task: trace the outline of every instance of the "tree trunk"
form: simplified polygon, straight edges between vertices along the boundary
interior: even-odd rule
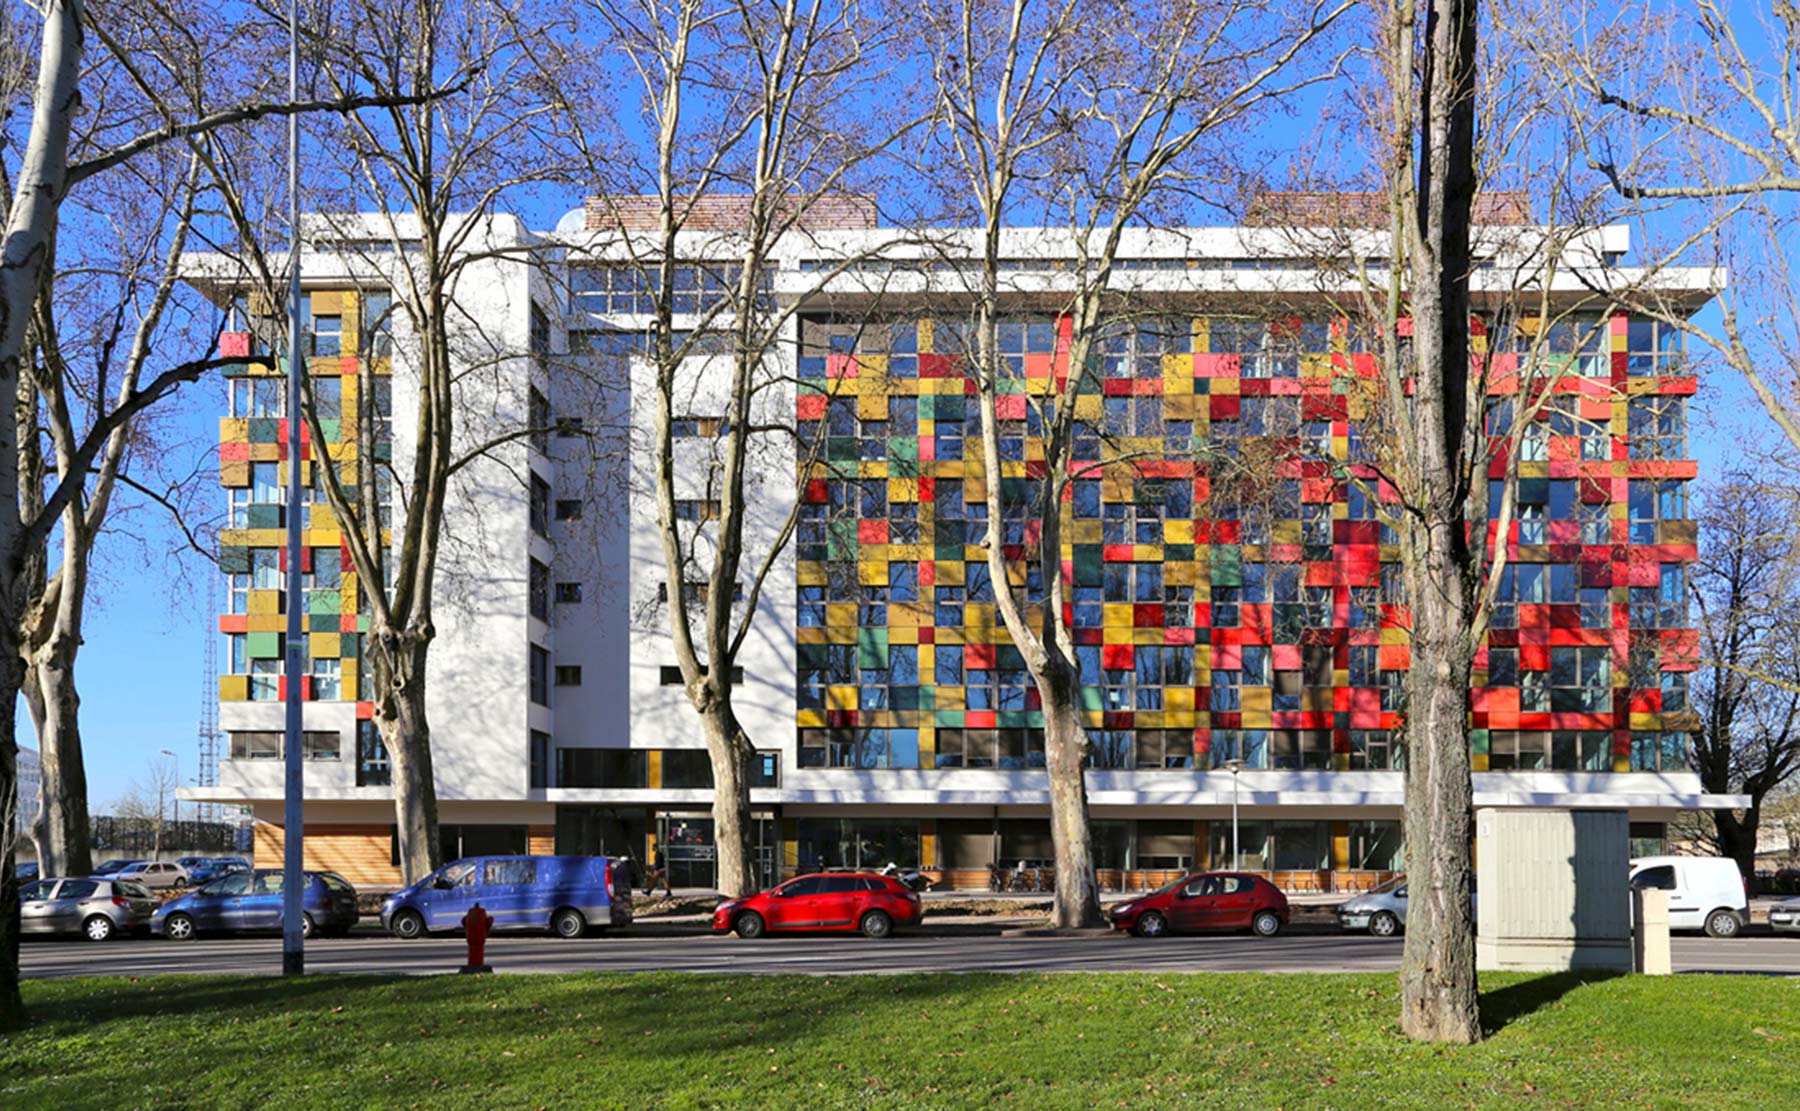
[[[1421,152],[1410,232],[1413,274],[1414,416],[1404,450],[1410,461],[1410,514],[1403,545],[1412,616],[1411,662],[1406,681],[1406,831],[1409,907],[1401,980],[1401,1027],[1413,1039],[1460,1043],[1478,1041],[1480,1029],[1470,896],[1473,811],[1469,735],[1469,684],[1477,642],[1473,634],[1478,559],[1469,544],[1469,491],[1481,454],[1469,432],[1469,309],[1470,229],[1474,191],[1476,0],[1431,0],[1421,70]],[[1396,60],[1404,75],[1408,59]]]
[[[20,932],[19,886],[15,875],[14,826],[10,820],[16,812],[18,793],[16,717],[9,708],[16,706],[25,667],[13,644],[0,653],[0,706],[8,707],[8,712],[0,715],[0,813],[9,819],[7,827],[0,831],[0,847],[4,848],[0,861],[0,1030],[18,1029],[26,1018],[19,986],[19,948]]]
[[[442,865],[429,721],[426,712],[426,674],[429,639],[392,633],[383,635],[385,664],[378,670],[377,681],[386,684],[377,701],[376,726],[389,755],[401,868],[405,883],[415,883]]]
[[[1755,857],[1760,821],[1760,799],[1753,799],[1753,805],[1745,810],[1741,818],[1730,810],[1716,810],[1712,812],[1720,853],[1736,862],[1742,875],[1753,881],[1755,873]]]
[[[39,653],[30,670],[37,682],[37,691],[26,698],[42,707],[39,733],[44,828],[49,856],[62,875],[87,875],[92,869],[88,792],[79,727],[79,698],[74,675],[74,646],[59,634]]]
[[[1093,858],[1084,769],[1086,738],[1070,683],[1053,683],[1039,686],[1056,691],[1053,705],[1048,698],[1044,707],[1046,756],[1049,786],[1051,828],[1056,861],[1056,883],[1052,911],[1052,925],[1057,928],[1088,928],[1104,925]]]
[[[755,873],[753,826],[748,785],[752,746],[738,723],[729,701],[715,699],[710,708],[700,714],[714,775],[712,812],[717,871],[716,888],[728,899],[756,893],[760,888]],[[669,865],[666,846],[661,859],[665,868]]]
[[[1409,896],[1402,973],[1402,1030],[1414,1039],[1468,1043],[1480,1037],[1470,885],[1473,814],[1467,723],[1471,660],[1463,647],[1465,627],[1455,566],[1439,559],[1432,566],[1446,568],[1452,589],[1434,596],[1432,582],[1413,601],[1412,665],[1406,679],[1406,844]]]

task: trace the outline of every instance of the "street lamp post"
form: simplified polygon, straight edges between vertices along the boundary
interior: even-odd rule
[[[1239,773],[1244,765],[1242,759],[1234,758],[1226,761],[1224,765],[1231,773],[1233,784],[1232,841],[1233,871],[1241,870],[1241,855],[1239,845]]]
[[[160,749],[160,754],[171,758],[174,763],[175,773],[174,777],[176,793],[173,800],[174,820],[175,824],[179,826],[179,788],[181,784],[178,755],[170,749]]]
[[[289,453],[286,498],[286,607],[284,761],[284,846],[282,908],[282,974],[295,977],[304,973],[303,906],[303,800],[304,780],[301,689],[302,613],[305,608],[302,595],[301,516],[302,413],[301,262],[303,243],[300,223],[299,170],[299,114],[288,116],[289,249],[286,400]],[[298,101],[299,61],[299,0],[289,0],[289,105]]]

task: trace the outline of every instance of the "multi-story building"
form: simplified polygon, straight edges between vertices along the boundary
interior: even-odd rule
[[[41,790],[41,763],[38,751],[20,744],[16,751],[17,801],[14,832],[21,844],[31,836],[30,831],[37,822],[42,805]]]
[[[1374,365],[1341,307],[1384,252],[1375,233],[1272,226],[1130,232],[1113,279],[1121,322],[1100,345],[1101,387],[1081,399],[1063,557],[1092,751],[1089,790],[1101,868],[1111,884],[1232,857],[1298,888],[1357,885],[1401,866],[1400,679],[1410,660],[1394,538],[1381,521],[1360,396]],[[1078,255],[1056,228],[1007,232],[1000,345],[1013,375],[999,405],[1001,474],[986,475],[964,352],[973,239],[958,230],[899,243],[860,204],[782,241],[764,299],[795,308],[750,416],[799,431],[757,445],[747,546],[752,567],[793,513],[794,540],[772,564],[738,662],[737,712],[761,753],[752,795],[765,874],[841,864],[917,864],[984,887],[990,870],[1051,856],[1038,696],[996,613],[985,555],[987,483],[1019,502],[1045,460],[1031,404],[1067,366],[1066,296]],[[677,886],[712,882],[709,763],[670,649],[664,564],[648,477],[647,288],[612,205],[588,204],[545,233],[491,220],[486,254],[459,277],[466,443],[498,442],[462,470],[449,512],[429,699],[445,851],[662,851]],[[1711,270],[1625,267],[1626,228],[1557,235],[1491,206],[1474,283],[1478,307],[1514,301],[1513,275],[1543,279],[1550,244],[1562,259],[1535,305],[1476,338],[1492,372],[1490,422],[1508,428],[1527,349],[1556,394],[1520,440],[1517,518],[1503,539],[1510,557],[1471,696],[1477,807],[1623,807],[1646,842],[1679,810],[1715,805],[1687,764],[1686,676],[1695,663],[1684,576],[1696,553],[1685,415],[1695,384],[1676,330],[1616,308],[1605,290],[1654,286],[1660,303],[1698,310],[1722,280]],[[225,342],[247,362],[228,377],[220,476],[232,517],[220,564],[231,583],[220,716],[230,746],[209,799],[255,807],[260,855],[281,844],[282,491],[293,441],[282,419],[280,364],[257,346],[265,325],[240,322]],[[307,508],[307,855],[368,884],[397,878],[385,757],[370,725],[362,605],[329,509]],[[405,475],[414,447],[409,327],[387,298],[410,253],[374,220],[315,218],[303,262],[309,369],[332,407],[327,449],[352,469],[357,415],[380,423],[375,465]],[[703,344],[682,369],[677,516],[702,535],[716,512],[713,455],[723,423],[724,361]],[[729,205],[720,204],[683,235],[676,326],[693,328],[731,266]],[[224,306],[235,296],[229,259],[195,258],[196,284]],[[1254,484],[1228,481],[1270,436],[1288,445]],[[1010,515],[993,533],[1022,558],[1037,532]],[[1360,278],[1318,247],[1361,254]]]

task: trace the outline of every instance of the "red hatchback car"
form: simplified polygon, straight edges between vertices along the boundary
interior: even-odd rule
[[[897,926],[916,926],[922,918],[920,895],[890,877],[869,873],[825,873],[798,877],[761,894],[722,902],[715,910],[712,929],[716,932],[735,931],[741,938],[758,938],[770,931],[804,930],[859,931],[871,938],[887,938]]]
[[[1151,893],[1113,907],[1109,912],[1113,927],[1145,937],[1159,936],[1172,931],[1248,930],[1263,938],[1276,935],[1289,919],[1287,896],[1262,876],[1237,873],[1199,873],[1188,875]]]

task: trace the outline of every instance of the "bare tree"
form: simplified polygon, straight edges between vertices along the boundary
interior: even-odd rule
[[[920,39],[930,58],[939,108],[935,139],[976,224],[968,276],[968,366],[982,415],[982,458],[989,533],[983,542],[998,611],[1042,699],[1056,877],[1052,924],[1078,928],[1102,922],[1087,811],[1085,771],[1092,749],[1084,726],[1074,643],[1064,615],[1069,585],[1063,573],[1062,512],[1069,484],[1100,465],[1078,461],[1074,450],[1083,398],[1097,398],[1099,346],[1129,324],[1114,266],[1129,228],[1155,223],[1154,204],[1197,184],[1195,148],[1263,103],[1330,74],[1333,65],[1296,78],[1293,64],[1351,5],[1315,2],[1274,20],[1263,5],[1235,0],[1189,0],[1132,18],[1105,37],[1081,32],[1106,17],[1102,7],[1064,0],[1039,8],[1024,1],[965,0],[962,4],[919,8]],[[1067,360],[1036,391],[1000,352],[999,331],[1013,293],[1002,267],[1008,226],[1031,204],[1061,215],[1076,259],[1054,315],[1068,322]],[[1009,505],[1002,474],[1000,397],[1017,393],[1033,409],[1045,451],[1044,477]],[[1001,534],[1008,522],[1023,525],[1035,551]],[[1042,601],[1030,601],[1023,587],[1033,577],[1042,584]]]
[[[871,108],[865,98],[886,86],[881,54],[895,33],[862,9],[817,3],[752,4],[741,0],[639,0],[594,8],[619,52],[599,63],[636,91],[649,139],[609,153],[586,260],[618,272],[641,287],[648,300],[642,357],[649,370],[653,493],[666,583],[667,622],[687,699],[700,721],[712,768],[718,889],[730,897],[755,891],[749,785],[754,745],[734,707],[733,676],[777,560],[794,535],[799,506],[784,478],[772,487],[758,461],[791,460],[796,431],[792,416],[777,408],[795,384],[780,347],[804,304],[876,247],[824,249],[829,264],[805,280],[811,289],[774,295],[782,246],[806,241],[825,228],[871,224],[871,205],[845,191],[867,180],[873,161],[917,124],[893,106]],[[680,504],[689,475],[678,475],[675,424],[699,395],[724,421],[706,473],[700,511]],[[816,458],[822,439],[799,455],[803,467]]]
[[[360,312],[359,354],[367,364],[390,357],[415,399],[409,456],[397,467],[385,459],[387,418],[372,387],[357,390],[354,453],[315,453],[322,494],[340,523],[370,621],[364,666],[370,667],[375,726],[391,760],[401,868],[410,883],[442,864],[427,696],[449,504],[466,471],[551,430],[528,411],[519,366],[546,353],[489,333],[459,308],[458,297],[472,295],[483,265],[536,266],[542,247],[512,232],[511,210],[535,184],[567,174],[559,123],[568,115],[546,74],[557,70],[556,22],[502,3],[422,3],[396,24],[388,7],[360,2],[306,22],[319,83],[341,102],[360,96],[381,106],[351,113],[320,137],[329,155],[312,165],[321,179],[307,191],[316,236],[360,277],[392,290],[386,313]],[[289,254],[270,257],[272,210],[247,190],[243,170],[257,148],[250,139],[240,150],[209,149],[206,164],[215,186],[228,197],[237,281],[268,314],[255,324],[271,340],[286,327],[270,310],[284,302],[286,270],[309,244],[288,239]],[[305,379],[302,409],[314,444],[328,443],[311,375]],[[386,509],[390,489],[398,500],[398,523]]]
[[[1792,618],[1800,604],[1800,555],[1795,548],[1795,516],[1791,496],[1749,473],[1737,472],[1722,477],[1709,494],[1701,523],[1708,539],[1690,587],[1700,611],[1700,667],[1686,693],[1698,715],[1692,759],[1707,792],[1747,795],[1750,804],[1742,810],[1710,811],[1712,841],[1720,854],[1734,859],[1745,876],[1752,877],[1764,803],[1800,773],[1800,648]],[[1669,699],[1683,696],[1678,686],[1664,692],[1663,713],[1670,713]]]

